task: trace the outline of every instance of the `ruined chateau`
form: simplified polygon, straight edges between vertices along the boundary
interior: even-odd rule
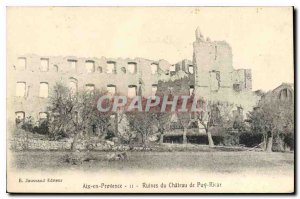
[[[170,63],[165,60],[150,60],[142,58],[126,59],[117,58],[95,57],[49,57],[33,55],[23,55],[15,58],[9,66],[8,71],[11,83],[8,86],[8,103],[10,118],[17,118],[22,119],[28,116],[38,119],[47,117],[46,109],[47,105],[47,101],[52,89],[56,82],[60,82],[64,83],[74,90],[84,90],[105,89],[112,94],[117,93],[120,95],[134,96],[139,94],[145,97],[153,96],[158,92],[167,90],[171,92],[179,88],[182,92],[180,94],[194,95],[203,97],[209,100],[233,103],[235,106],[235,110],[242,110],[241,115],[252,109],[257,104],[259,97],[252,90],[252,78],[250,69],[234,69],[232,62],[232,50],[229,44],[224,41],[214,41],[204,37],[197,27],[196,34],[196,39],[193,45],[193,60],[183,60],[176,63]],[[188,80],[183,82],[179,81],[173,84],[167,83],[184,78]]]

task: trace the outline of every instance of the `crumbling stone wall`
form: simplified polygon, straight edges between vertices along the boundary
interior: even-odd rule
[[[195,68],[195,95],[198,97],[202,97],[209,101],[220,101],[232,103],[243,108],[245,113],[251,110],[257,103],[260,97],[255,94],[252,90],[252,75],[250,69],[240,69],[234,70],[232,62],[232,50],[230,45],[224,41],[212,41],[208,38],[205,39],[199,28],[196,31],[196,40],[193,44],[193,64]]]
[[[49,87],[49,96],[51,95],[52,89],[56,82],[61,82],[68,86],[71,81],[77,83],[77,90],[84,90],[87,84],[95,86],[95,89],[106,90],[108,85],[114,85],[116,88],[116,92],[121,95],[128,95],[128,87],[131,85],[136,85],[137,91],[141,91],[143,96],[147,97],[152,95],[152,85],[157,85],[159,72],[167,70],[171,65],[165,60],[159,60],[159,61],[140,58],[128,59],[116,58],[108,58],[104,57],[98,58],[88,58],[68,56],[69,57],[59,57],[39,56],[30,54],[17,57],[13,60],[8,60],[8,73],[10,76],[10,84],[8,84],[8,112],[11,122],[14,122],[15,112],[20,111],[25,112],[25,117],[30,116],[35,118],[39,118],[39,113],[47,111],[46,110],[48,98],[43,98],[39,96],[40,84],[42,82],[48,83]],[[26,86],[25,97],[19,97],[15,96],[16,92],[16,82],[25,82]],[[23,57],[26,61],[26,65],[25,69],[18,69],[18,59]],[[48,59],[48,71],[41,71],[41,60]],[[94,72],[89,72],[86,67],[86,62],[94,62]],[[136,63],[136,73],[130,73],[129,71],[129,63]],[[115,63],[115,69],[113,73],[108,73],[108,63]],[[152,75],[151,64],[156,64],[158,67],[156,73]],[[76,61],[76,70],[71,70],[70,60]]]
[[[13,150],[69,150],[71,147],[71,142],[63,141],[55,141],[43,140],[33,139],[29,139],[25,137],[15,137],[10,140],[10,148]]]
[[[177,73],[186,74],[188,79],[182,87],[188,95],[189,87],[193,86],[197,97],[204,97],[208,100],[215,100],[228,101],[243,107],[245,112],[252,109],[256,104],[259,98],[252,92],[252,81],[251,70],[247,69],[234,70],[232,62],[232,50],[229,44],[224,41],[211,41],[208,37],[206,40],[198,28],[196,31],[196,40],[193,44],[193,61],[185,59],[175,64],[175,71],[170,71],[171,64],[165,60],[152,60],[140,58],[127,58],[123,59],[119,58],[93,57],[78,57],[70,56],[64,57],[58,56],[54,57],[33,55],[22,55],[8,60],[8,71],[10,82],[7,87],[8,97],[7,102],[9,123],[15,124],[15,113],[20,111],[25,113],[25,117],[29,116],[38,119],[41,112],[46,112],[48,98],[43,98],[39,96],[39,87],[41,82],[48,83],[50,96],[53,87],[56,82],[62,82],[69,86],[70,81],[77,82],[77,90],[83,90],[87,84],[93,84],[97,90],[107,89],[108,84],[116,86],[116,92],[121,95],[127,95],[129,85],[136,85],[137,91],[141,91],[141,96],[148,97],[152,95],[152,86],[158,84],[165,88],[168,87],[158,82],[165,76],[171,78],[177,75]],[[26,91],[24,97],[16,97],[16,82],[26,82]],[[18,58],[24,58],[26,63],[26,68],[18,70]],[[133,74],[129,72],[129,63],[136,65],[136,70]],[[108,69],[109,63],[114,63],[115,65],[112,73],[108,73]],[[86,67],[87,61],[89,64],[93,63],[94,68],[91,73]],[[152,75],[151,64],[157,64],[157,72]],[[40,70],[45,60],[48,60],[48,69]],[[76,70],[72,69],[70,61],[76,61]],[[240,85],[239,89],[235,89],[237,85]],[[192,72],[188,69],[192,66]],[[158,87],[158,91],[163,89]]]
[[[64,151],[72,149],[71,148],[71,140],[67,141],[58,141],[42,140],[23,137],[15,137],[11,139],[10,138],[9,146],[10,144],[10,149],[14,151],[33,150],[43,150],[47,151],[52,150]],[[131,150],[136,151],[148,150],[152,150],[153,149],[143,147],[139,147],[137,146],[131,147],[128,145],[126,145],[115,143],[111,141],[97,141],[93,142],[87,141],[82,141],[78,143],[77,142],[75,149],[77,151],[85,151],[89,150],[100,151],[127,151]]]

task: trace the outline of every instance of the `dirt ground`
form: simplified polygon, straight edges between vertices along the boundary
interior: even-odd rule
[[[66,160],[66,156],[70,156],[72,152],[52,151],[22,151],[20,152],[13,152],[12,155],[13,159],[11,163],[14,168],[27,170],[54,171],[66,169],[72,169],[85,171],[102,170],[158,170],[184,168],[186,169],[210,173],[241,173],[249,171],[265,174],[274,174],[293,175],[294,169],[294,153],[276,153],[238,151],[230,152],[218,151],[184,152],[127,152],[129,160],[109,161],[106,158],[114,152],[80,152],[76,154],[81,157],[91,157],[92,161],[84,161],[73,164],[67,161]]]

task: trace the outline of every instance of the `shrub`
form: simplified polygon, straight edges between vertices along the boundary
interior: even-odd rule
[[[263,135],[262,133],[258,134],[249,133],[247,132],[243,132],[245,133],[241,133],[239,137],[239,143],[245,145],[247,147],[252,147],[256,146],[262,142],[263,140]]]
[[[22,129],[26,131],[33,132],[34,126],[34,121],[32,117],[30,116],[28,117],[26,117],[21,127]]]
[[[285,134],[284,141],[285,144],[289,147],[290,147],[291,150],[294,150],[294,133],[287,133],[289,134]]]
[[[224,140],[224,136],[220,136],[222,135],[218,136],[212,136],[212,137],[214,141],[215,146],[216,145],[220,145],[223,144]]]
[[[45,135],[49,135],[49,124],[48,120],[45,120],[41,121],[39,125],[34,127],[33,132],[36,133]]]
[[[239,134],[237,133],[226,133],[223,138],[223,144],[226,146],[234,146],[239,145],[240,141],[239,143]]]
[[[208,140],[207,135],[199,135],[195,136],[194,134],[194,136],[190,135],[192,136],[187,136],[188,143],[197,144],[207,145],[208,144]],[[177,136],[177,140],[180,142],[182,142],[182,138],[181,136]],[[175,137],[175,142],[176,140],[176,136],[173,136],[173,140]]]
[[[35,125],[35,123],[32,117],[30,115],[28,118],[27,116],[21,126],[21,129],[32,133],[36,133],[45,135],[49,135],[49,124],[48,120],[41,120],[38,125]]]
[[[106,134],[105,139],[110,139],[114,137],[115,137],[115,135],[113,131],[109,129],[108,128],[107,136]]]

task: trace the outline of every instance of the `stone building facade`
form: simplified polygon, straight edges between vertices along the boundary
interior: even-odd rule
[[[232,51],[230,45],[224,41],[211,41],[209,38],[205,39],[198,28],[196,31],[196,40],[193,45],[193,60],[183,60],[173,65],[165,60],[151,60],[142,58],[126,59],[119,58],[93,57],[86,58],[69,56],[70,57],[53,57],[33,55],[33,54],[16,57],[8,62],[8,70],[9,83],[7,86],[7,101],[9,122],[14,123],[15,118],[23,118],[31,116],[37,119],[46,117],[46,108],[48,99],[51,94],[51,91],[56,82],[61,82],[73,89],[78,90],[84,90],[103,89],[108,91],[108,92],[131,96],[138,95],[138,90],[143,97],[147,97],[155,95],[158,90],[162,90],[158,86],[173,78],[187,77],[187,85],[183,86],[179,83],[174,85],[176,87],[185,88],[187,96],[193,93],[197,96],[203,97],[209,100],[226,101],[234,104],[238,107],[242,107],[245,112],[252,109],[256,104],[259,98],[252,90],[252,78],[250,69],[242,69],[234,70],[232,62]]]
[[[195,66],[195,95],[204,97],[208,100],[217,101],[217,100],[231,102],[244,108],[244,110],[251,110],[251,107],[257,103],[257,96],[252,91],[252,75],[250,69],[234,69],[232,62],[232,50],[229,44],[224,41],[212,41],[208,38],[205,39],[198,28],[196,31],[196,40],[193,44],[194,49],[193,56],[193,66]]]
[[[261,101],[268,102],[285,102],[289,103],[294,102],[294,84],[287,83],[283,83],[276,88],[262,95],[261,100]],[[260,105],[260,102],[257,104]]]
[[[58,57],[44,57],[33,55],[27,55],[15,59],[16,63],[9,67],[9,73],[11,84],[8,85],[9,97],[8,103],[12,103],[13,112],[24,112],[26,116],[31,116],[38,118],[40,113],[45,112],[49,95],[51,95],[51,90],[57,82],[61,82],[66,85],[70,86],[71,89],[82,90],[105,89],[113,93],[117,93],[121,95],[136,95],[138,90],[142,90],[143,95],[150,96],[158,83],[158,69],[168,68],[170,64],[163,60],[157,62],[140,58],[132,59],[124,59],[92,58]]]

